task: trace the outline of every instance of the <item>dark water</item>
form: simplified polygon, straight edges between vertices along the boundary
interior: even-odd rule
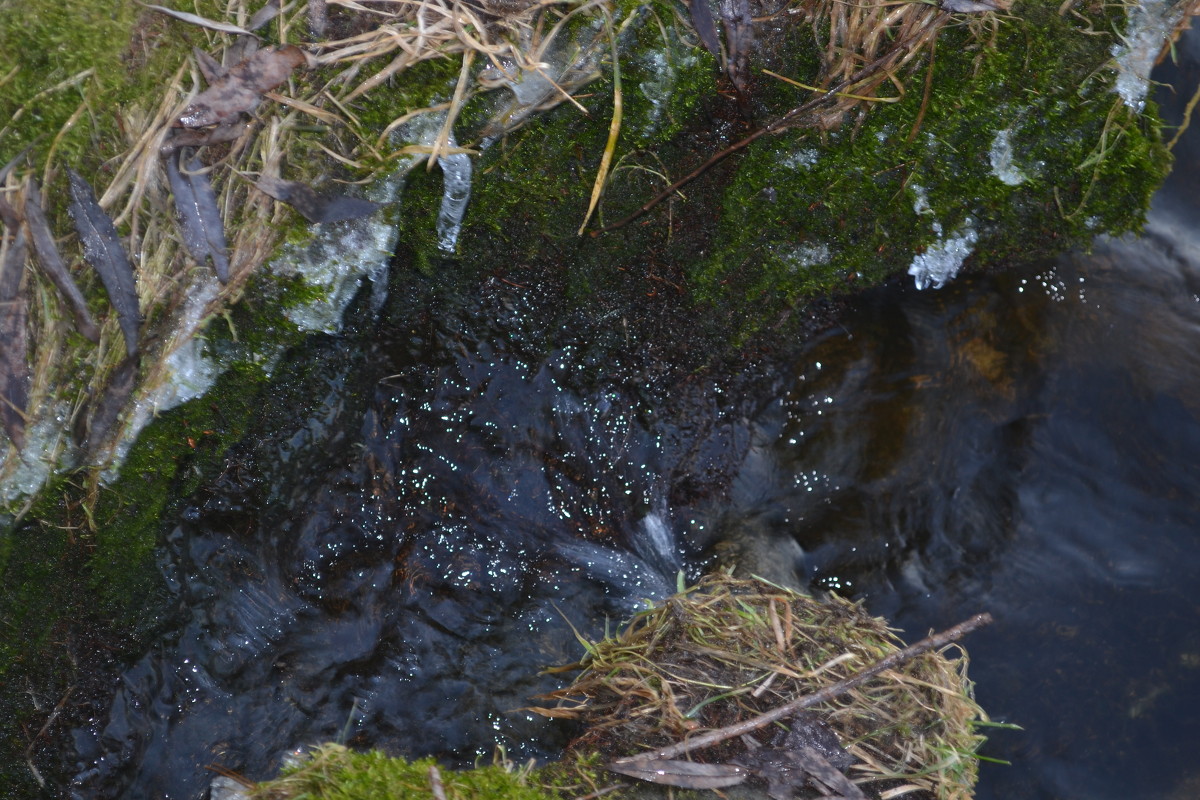
[[[178,626],[124,674],[107,726],[78,731],[80,796],[201,797],[215,763],[262,778],[295,746],[331,739],[467,764],[502,743],[515,758],[552,756],[571,731],[516,709],[557,682],[537,669],[578,656],[572,625],[590,635],[673,587],[678,569],[695,578],[718,539],[751,537],[779,570],[859,598],[915,637],[987,609],[998,621],[968,641],[979,698],[993,716],[1025,729],[997,732],[984,751],[1013,765],[983,767],[980,798],[1187,798],[1200,796],[1200,258],[1193,136],[1176,149],[1182,167],[1159,196],[1148,233],[1138,241],[1100,241],[1093,253],[957,281],[938,292],[916,293],[906,282],[865,293],[822,337],[757,356],[752,364],[680,382],[661,377],[620,315],[578,319],[546,329],[545,299],[532,289],[493,283],[471,298],[443,303],[431,317],[380,325],[356,351],[345,338],[313,344],[295,413],[276,418],[274,437],[248,443],[175,524],[161,562],[178,601]]]

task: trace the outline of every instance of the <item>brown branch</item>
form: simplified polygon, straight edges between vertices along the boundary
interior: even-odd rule
[[[950,14],[944,12],[927,28],[922,28],[899,41],[883,55],[863,67],[851,76],[799,106],[791,110],[714,155],[690,173],[664,189],[632,213],[615,223],[596,229],[589,234],[593,237],[621,228],[643,215],[723,159],[747,146],[765,134],[781,132],[795,125],[798,118],[813,110],[825,101],[846,89],[870,77],[916,40],[928,34],[931,28],[935,35]]]
[[[883,673],[927,652],[942,648],[994,620],[989,613],[982,613],[939,633],[930,636],[910,646],[895,652],[863,670],[843,680],[807,695],[802,696],[768,712],[673,745],[617,760],[616,764],[644,760],[669,759],[758,729],[808,708],[834,699]]]

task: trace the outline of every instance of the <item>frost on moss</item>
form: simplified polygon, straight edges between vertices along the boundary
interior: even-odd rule
[[[880,279],[935,261],[946,268],[921,283],[933,286],[952,276],[970,249],[965,268],[1039,256],[1088,241],[1097,233],[1136,230],[1169,164],[1154,107],[1131,108],[1114,89],[1119,74],[1111,50],[1126,22],[1124,8],[1091,7],[1063,16],[1056,5],[1031,1],[986,22],[965,15],[939,33],[937,46],[914,59],[891,92],[896,102],[870,102],[829,130],[793,128],[762,138],[709,170],[647,215],[616,231],[584,239],[575,235],[604,149],[614,90],[608,69],[589,87],[586,117],[568,105],[493,144],[482,156],[455,263],[439,260],[430,233],[438,186],[415,181],[400,243],[425,268],[501,269],[553,265],[582,295],[646,272],[648,261],[700,302],[745,302],[758,313]],[[751,122],[732,99],[718,95],[724,84],[715,63],[657,3],[630,12],[621,46],[624,116],[597,228],[628,214],[709,156],[813,95],[759,72],[753,76]],[[764,37],[756,66],[808,82],[817,59],[812,34],[783,25]],[[932,220],[913,208],[910,194],[914,185],[924,186]]]

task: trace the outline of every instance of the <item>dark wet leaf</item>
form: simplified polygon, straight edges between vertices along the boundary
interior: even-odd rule
[[[111,431],[128,402],[134,390],[140,364],[140,354],[132,354],[125,358],[111,374],[103,392],[94,400],[91,412],[80,417],[88,420],[85,430],[76,429],[76,443],[91,454],[100,446]]]
[[[721,54],[721,50],[714,18],[708,0],[689,0],[689,7],[692,23],[702,43],[709,52],[719,59]]]
[[[249,124],[241,120],[236,119],[219,124],[214,127],[201,129],[179,128],[171,129],[170,133],[164,140],[160,148],[160,155],[166,157],[185,147],[198,147],[217,144],[229,141],[235,140],[248,130]]]
[[[82,294],[71,276],[69,269],[61,257],[43,210],[37,185],[31,176],[29,183],[24,210],[36,259],[42,270],[55,286],[70,310],[76,328],[81,335],[93,342],[99,342],[100,335],[98,327],[93,319]]]
[[[746,768],[756,779],[767,783],[767,795],[775,800],[789,800],[815,782],[825,787],[844,800],[866,800],[861,790],[847,778],[843,771],[851,766],[857,759],[842,747],[835,731],[815,714],[803,712],[792,717],[788,730],[780,732],[769,746],[760,746],[735,761]]]
[[[0,419],[8,436],[18,450],[23,450],[25,443],[25,411],[27,406],[30,377],[26,332],[28,313],[27,297],[22,289],[27,248],[23,229],[19,226],[11,226],[16,231],[0,264]]]
[[[197,96],[178,119],[176,126],[192,128],[206,127],[234,118],[241,113],[253,110],[261,99],[262,94],[283,83],[297,66],[306,62],[305,54],[295,44],[276,49],[263,49],[229,69],[227,73]]]
[[[197,47],[193,47],[193,55],[204,79],[210,85],[215,83],[224,77],[227,73],[226,69],[215,57],[203,50]]]
[[[720,13],[725,27],[727,55],[727,72],[740,97],[745,98],[748,87],[749,67],[749,56],[753,46],[754,40],[749,0],[720,0]]]
[[[131,357],[137,350],[141,318],[133,270],[113,223],[97,202],[92,187],[78,173],[68,168],[71,201],[69,209],[84,247],[85,258],[99,274],[111,302],[116,310],[128,353]]]
[[[342,195],[324,196],[318,194],[310,187],[303,183],[285,180],[263,175],[256,184],[260,190],[274,198],[292,206],[309,221],[315,223],[326,223],[366,217],[376,212],[382,205],[366,200]]]
[[[235,25],[213,20],[191,13],[176,10],[157,5],[144,4],[148,8],[173,17],[187,23],[226,33],[252,35],[250,31]]]
[[[227,246],[216,196],[207,174],[202,171],[202,164],[193,155],[181,171],[178,162],[179,155],[171,154],[165,160],[165,168],[173,195],[185,246],[194,260],[204,265],[211,256],[213,267],[220,281],[225,284],[229,280]]]
[[[726,764],[706,764],[680,760],[659,760],[638,759],[611,763],[606,767],[611,771],[650,782],[692,789],[716,789],[740,784],[746,780],[748,772],[740,767]]]

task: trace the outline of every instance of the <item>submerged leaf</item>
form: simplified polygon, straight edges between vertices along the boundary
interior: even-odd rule
[[[148,8],[173,17],[187,23],[227,33],[236,34],[254,35],[250,31],[235,25],[212,20],[198,15],[151,4],[143,4]]]
[[[172,154],[165,159],[165,168],[173,195],[185,246],[193,259],[202,264],[210,257],[219,280],[225,284],[229,280],[227,245],[216,196],[207,174],[202,171],[202,165],[194,156],[185,164],[184,171],[179,168],[176,155]]]
[[[290,204],[311,223],[325,223],[362,218],[375,213],[382,205],[366,200],[342,195],[326,196],[319,195],[310,187],[303,183],[284,180],[265,175],[260,177],[256,184],[257,188],[275,199]]]
[[[0,419],[7,434],[18,450],[23,450],[25,442],[25,411],[28,401],[30,371],[28,362],[26,330],[28,314],[27,298],[21,288],[27,251],[23,228],[14,225],[16,232],[0,264]]]
[[[746,770],[735,765],[721,764],[708,764],[679,760],[664,760],[637,759],[616,763],[611,763],[606,767],[611,771],[650,782],[692,789],[714,789],[736,785],[745,781],[748,775]]]
[[[113,222],[100,206],[89,183],[72,169],[67,168],[72,201],[69,210],[84,247],[85,258],[99,274],[111,302],[116,310],[128,353],[131,357],[137,350],[141,319],[133,269],[121,244]]]
[[[91,315],[84,298],[59,252],[47,220],[42,209],[40,194],[35,181],[30,177],[24,210],[26,219],[31,235],[33,248],[38,264],[57,289],[70,310],[78,333],[97,344],[100,337],[99,329]]]
[[[186,108],[175,124],[178,127],[198,128],[216,124],[230,119],[241,113],[254,110],[263,94],[284,82],[295,68],[307,61],[303,51],[294,45],[288,45],[281,48],[260,50],[228,70],[226,74],[197,96]]]

